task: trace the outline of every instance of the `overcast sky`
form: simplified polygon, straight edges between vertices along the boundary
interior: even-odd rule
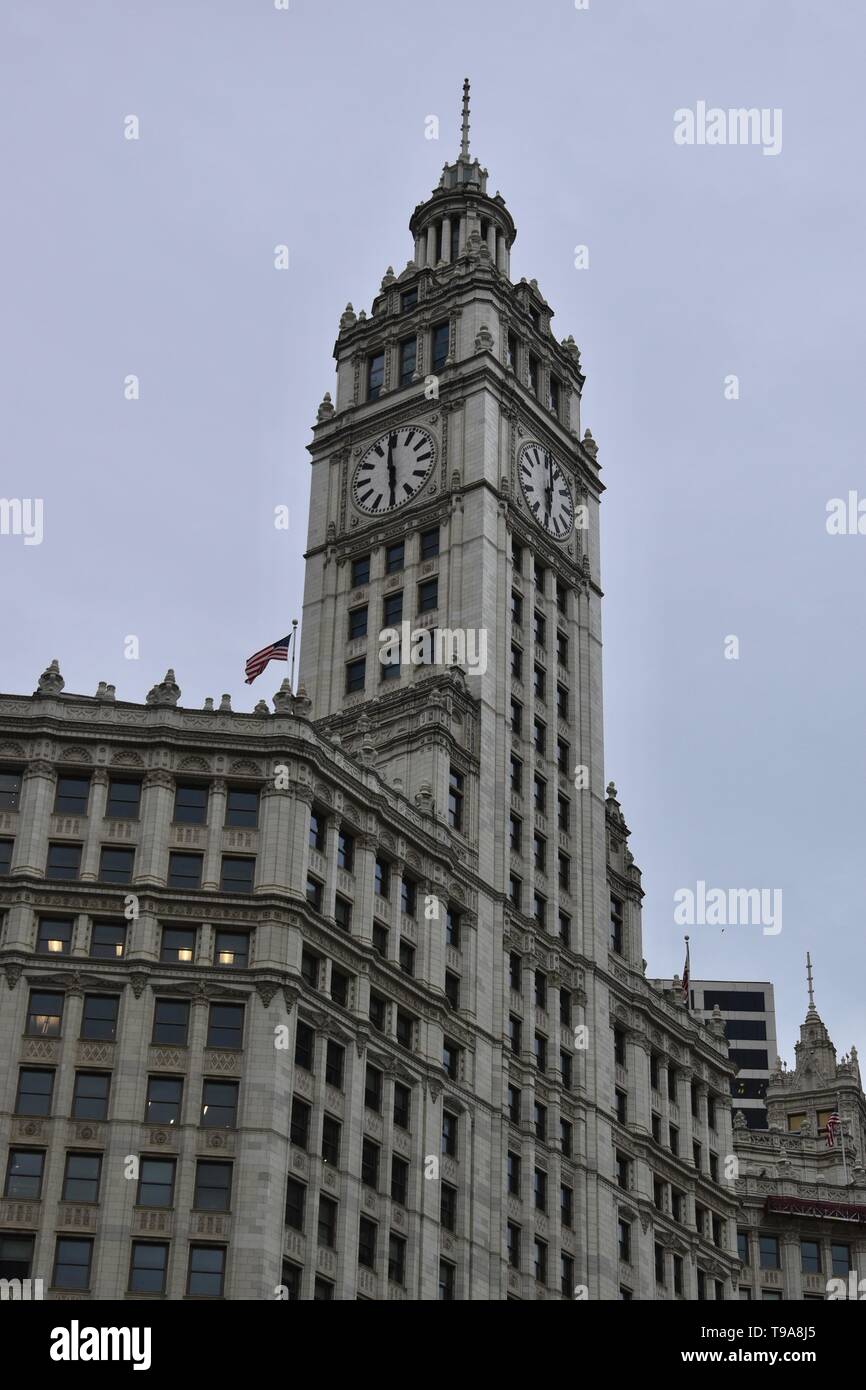
[[[783,929],[692,927],[692,975],[775,981],[781,1053],[789,1058],[805,1006],[805,950],[813,951],[818,1006],[840,1052],[864,1045],[864,839],[866,824],[863,601],[866,535],[828,536],[827,501],[866,489],[863,410],[864,14],[849,0],[592,0],[583,12],[570,0],[440,0],[434,5],[382,0],[291,0],[288,14],[268,0],[4,0],[0,49],[3,318],[0,405],[5,435],[0,496],[45,499],[43,544],[0,534],[0,689],[28,694],[51,657],[58,656],[69,690],[93,694],[100,679],[136,701],[173,665],[187,706],[230,691],[239,710],[271,696],[284,672],[274,667],[250,689],[242,683],[245,656],[288,630],[302,603],[310,425],[334,374],[331,353],[344,304],[368,309],[388,263],[400,272],[412,250],[407,218],[457,152],[461,79],[472,78],[472,145],[517,220],[512,275],[537,278],[559,337],[574,333],[587,375],[583,423],[596,434],[607,492],[603,504],[606,772],[617,784],[645,885],[644,942],[651,977],[681,969],[683,931],[672,915],[676,890],[691,886],[782,889]],[[674,111],[708,107],[781,109],[781,153],[766,156],[760,146],[676,145]],[[272,528],[273,507],[291,506],[289,533]],[[289,271],[274,269],[274,245],[289,246]],[[140,399],[123,399],[128,374],[140,378]],[[589,247],[589,269],[574,269],[574,246]],[[439,115],[440,140],[424,139],[427,116]],[[140,639],[139,660],[123,658],[128,635]],[[739,400],[725,399],[725,377],[739,377]],[[139,118],[140,139],[123,138],[127,116]],[[739,660],[725,660],[726,637],[739,638]]]

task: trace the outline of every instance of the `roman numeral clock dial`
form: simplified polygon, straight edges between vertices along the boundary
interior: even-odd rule
[[[416,426],[402,426],[386,433],[367,449],[356,469],[352,485],[352,493],[355,504],[361,511],[374,516],[379,516],[398,509],[416,495],[429,476],[435,461],[435,445],[431,436],[424,430]]]
[[[520,482],[527,505],[537,523],[555,540],[564,541],[571,534],[575,518],[574,505],[570,488],[564,470],[550,451],[540,444],[529,442],[522,447],[518,462]]]

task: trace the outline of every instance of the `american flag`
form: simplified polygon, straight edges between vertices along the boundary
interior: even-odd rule
[[[246,678],[246,683],[250,685],[265,668],[271,660],[287,661],[290,643],[292,635],[288,635],[276,642],[270,644],[254,654],[247,660],[245,668]]]
[[[835,1145],[837,1133],[839,1134],[841,1122],[839,1112],[834,1112],[827,1118],[827,1137],[826,1139],[827,1147],[831,1148]]]
[[[681,990],[683,1003],[688,1004],[689,998],[690,974],[690,963],[689,938],[686,936],[686,955],[683,972]]]

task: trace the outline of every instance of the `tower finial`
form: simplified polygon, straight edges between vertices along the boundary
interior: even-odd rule
[[[469,116],[470,84],[469,79],[465,78],[463,86],[461,149],[460,159],[469,161]]]
[[[815,1012],[813,979],[811,957],[807,950],[807,980],[809,1000],[809,1013]]]

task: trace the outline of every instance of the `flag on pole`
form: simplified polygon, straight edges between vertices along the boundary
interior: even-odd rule
[[[841,1138],[840,1130],[841,1124],[840,1116],[838,1112],[834,1112],[827,1118],[827,1136],[826,1141],[828,1149],[835,1146],[837,1134]]]
[[[682,1000],[687,1006],[689,1001],[690,971],[690,962],[689,937],[685,936],[686,948],[686,955],[682,979]]]
[[[245,667],[246,683],[250,685],[265,668],[271,660],[287,661],[289,648],[294,632],[263,648],[248,659]]]

